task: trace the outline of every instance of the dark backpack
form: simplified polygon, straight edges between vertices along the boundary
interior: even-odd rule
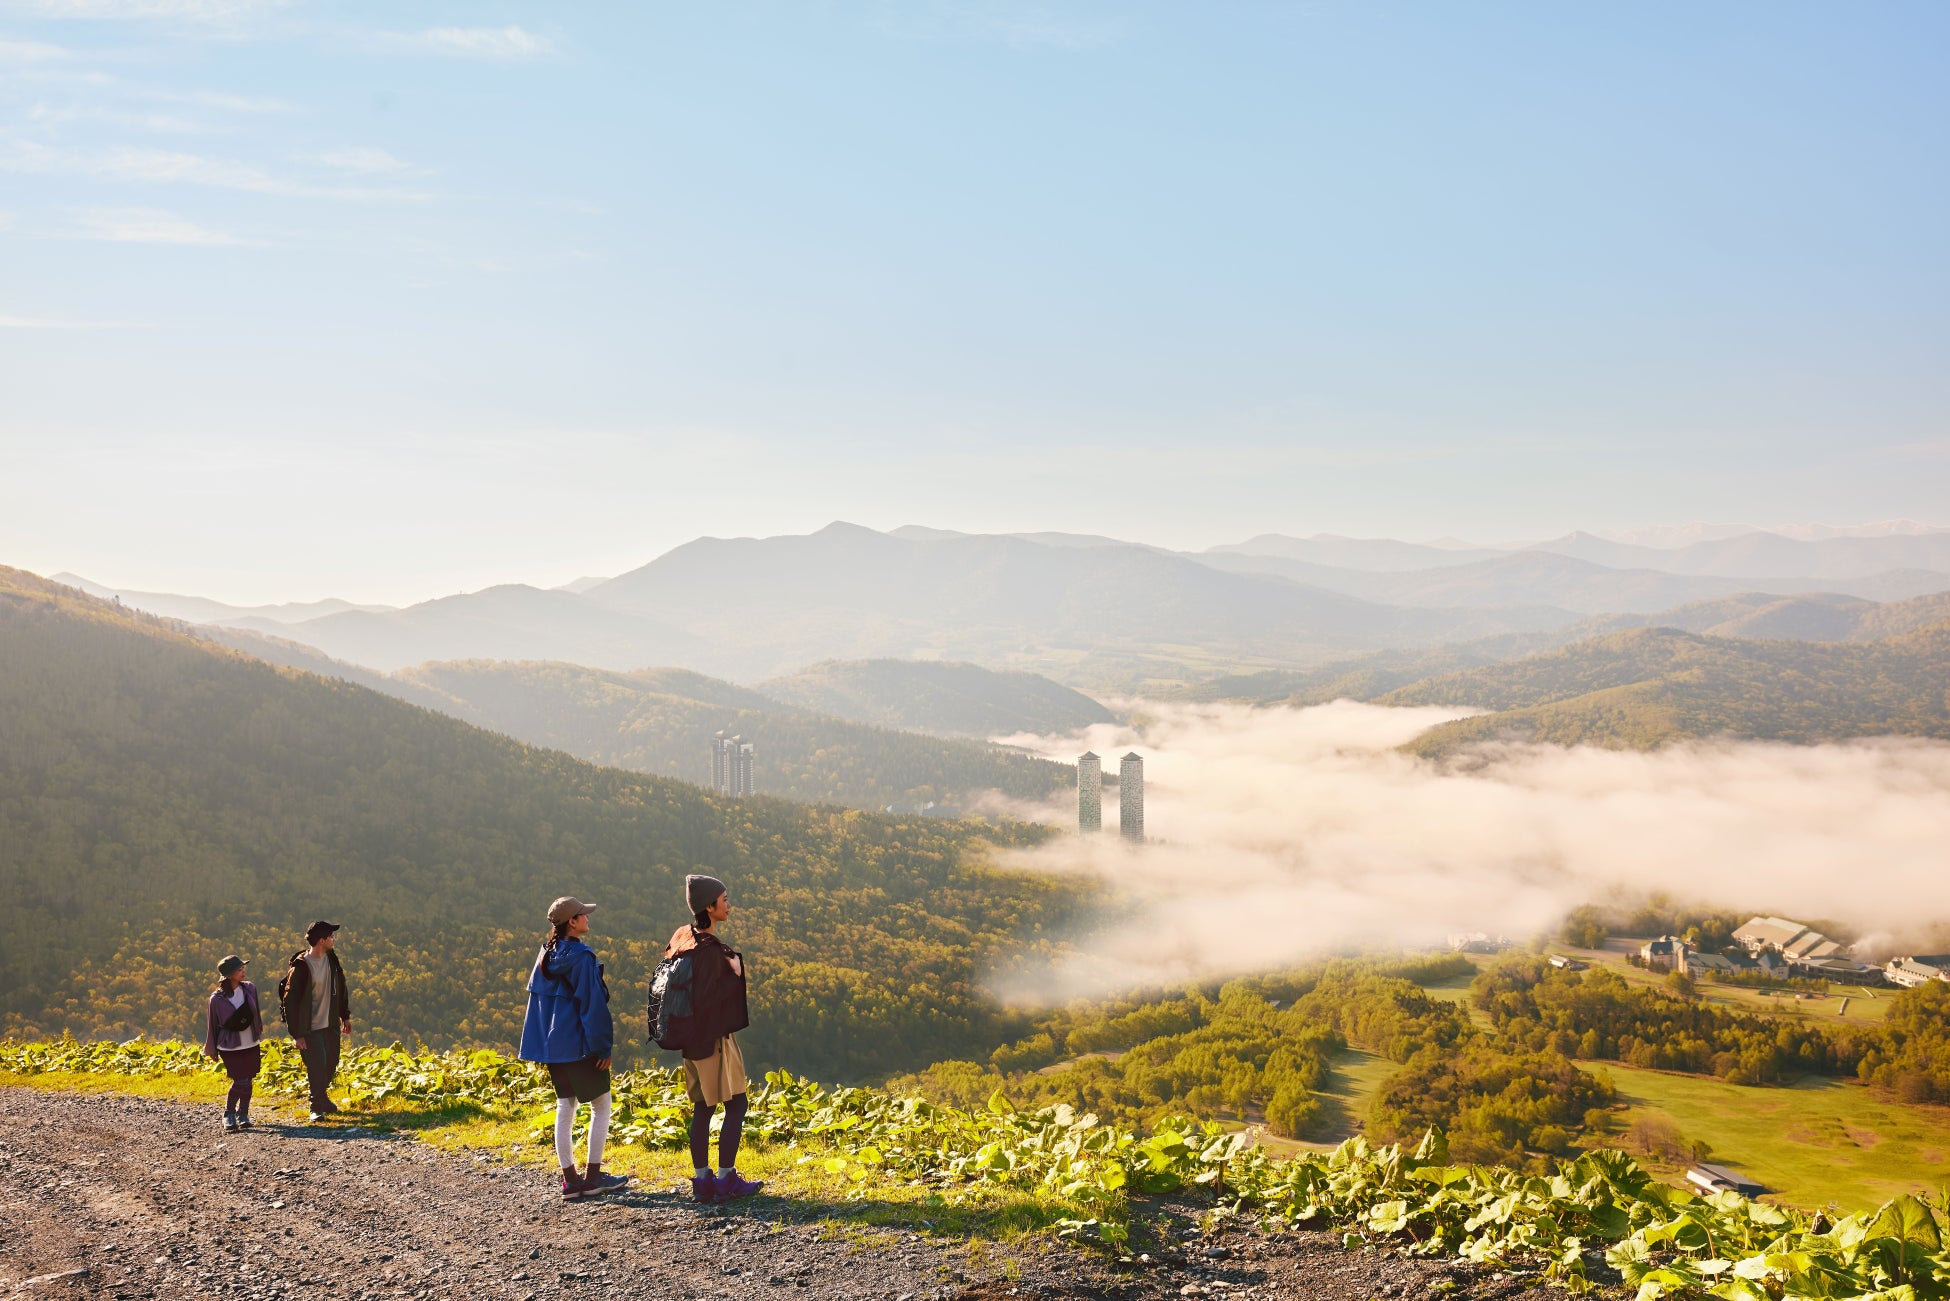
[[[694,949],[661,960],[651,979],[647,1004],[648,1037],[663,1049],[680,1051],[689,1046],[692,1035],[694,1007],[693,1003],[694,953]]]
[[[288,1019],[285,1011],[289,998],[289,993],[294,964],[305,956],[305,950],[300,950],[288,961],[286,969],[276,985],[279,1020],[284,1021]]]

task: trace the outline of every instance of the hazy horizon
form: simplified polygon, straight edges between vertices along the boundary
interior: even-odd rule
[[[505,584],[523,584],[544,589],[561,589],[582,579],[614,577],[648,563],[676,548],[701,538],[802,537],[834,524],[861,524],[856,520],[833,520],[805,531],[770,534],[701,534],[613,567],[592,566],[540,573],[523,569],[467,587],[432,590],[394,572],[352,579],[359,586],[329,589],[300,587],[301,576],[281,581],[275,574],[258,579],[264,585],[247,588],[198,588],[185,581],[200,575],[196,568],[161,568],[138,557],[100,557],[107,570],[62,563],[42,570],[9,556],[0,556],[0,563],[53,577],[71,575],[107,589],[198,597],[240,607],[314,603],[329,600],[403,607]],[[1684,545],[1663,534],[1733,535],[1739,531],[1773,532],[1783,536],[1873,536],[1892,528],[1925,532],[1950,531],[1950,525],[1923,520],[1887,519],[1840,523],[1810,520],[1755,525],[1728,521],[1692,521],[1602,529],[1576,528],[1549,537],[1503,538],[1442,536],[1388,538],[1381,534],[1287,533],[1289,537],[1332,537],[1356,540],[1388,540],[1446,549],[1517,550],[1577,532],[1648,546]],[[1152,537],[1126,536],[1110,540],[1194,554],[1249,539],[1245,535],[1217,537],[1188,546],[1172,546]],[[884,527],[861,525],[885,533],[905,527],[937,528],[971,535],[1013,533],[1082,533],[1086,530],[1047,527],[994,531],[959,529],[909,520]],[[121,575],[131,570],[157,575],[152,581],[124,581]]]
[[[1681,520],[1950,519],[1950,177],[1918,162],[1950,153],[1950,10],[1916,1],[1853,10],[1746,2],[1594,8],[968,3],[674,7],[381,5],[359,0],[0,0],[0,451],[0,561],[247,603],[335,596],[393,604],[515,580],[544,586],[629,568],[694,536],[805,533],[834,519],[1003,533],[1058,527],[1191,549],[1266,532],[1501,540]]]

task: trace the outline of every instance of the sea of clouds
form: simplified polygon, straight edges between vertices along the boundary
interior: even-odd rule
[[[1004,740],[1065,761],[1090,748],[1103,757],[1107,776],[1128,749],[1145,757],[1147,844],[1133,848],[1116,836],[1116,790],[1104,790],[1104,833],[1087,839],[1071,833],[1011,857],[1016,866],[1110,881],[1128,904],[1121,921],[1080,940],[1076,956],[1033,992],[1037,997],[1072,996],[1282,967],[1321,953],[1357,948],[1437,947],[1453,932],[1482,931],[1526,938],[1553,927],[1571,907],[1664,892],[1681,901],[1839,922],[1859,930],[1865,955],[1924,945],[1950,917],[1950,744],[1902,739],[1813,746],[1707,742],[1648,753],[1526,745],[1492,745],[1443,763],[1398,751],[1423,730],[1469,711],[1389,708],[1344,701],[1307,709],[1122,702],[1134,721],[1061,737],[1016,736]],[[1074,794],[1008,811],[1075,830]]]

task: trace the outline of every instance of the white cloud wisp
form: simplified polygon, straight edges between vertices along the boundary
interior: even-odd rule
[[[1341,702],[1305,710],[1216,705],[1140,706],[1141,730],[1106,725],[1072,738],[1010,738],[1065,760],[1090,747],[1112,773],[1126,748],[1145,756],[1148,845],[1131,849],[1117,840],[1114,790],[1105,790],[1105,834],[1087,841],[1072,834],[1011,859],[1024,869],[1099,877],[1129,895],[1134,911],[1123,923],[1082,942],[1080,954],[1040,990],[1005,989],[1010,997],[1064,996],[1276,968],[1325,952],[1365,946],[1428,946],[1457,930],[1532,935],[1582,903],[1659,891],[1706,904],[1836,920],[1861,928],[1865,947],[1894,945],[1950,917],[1950,744],[1897,740],[1805,747],[1724,742],[1646,753],[1526,746],[1479,750],[1469,763],[1438,765],[1393,748],[1458,711],[1393,709]],[[1011,810],[1074,826],[1073,806]]]

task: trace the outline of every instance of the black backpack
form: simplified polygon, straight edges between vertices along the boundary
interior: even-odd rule
[[[648,1038],[666,1050],[681,1050],[689,1046],[692,1035],[694,1008],[693,1000],[694,958],[695,949],[691,949],[661,960],[650,981],[647,1010]]]
[[[305,956],[305,950],[299,950],[288,960],[285,972],[280,978],[277,985],[277,1000],[279,1021],[287,1020],[285,1011],[288,1001],[293,965]]]

